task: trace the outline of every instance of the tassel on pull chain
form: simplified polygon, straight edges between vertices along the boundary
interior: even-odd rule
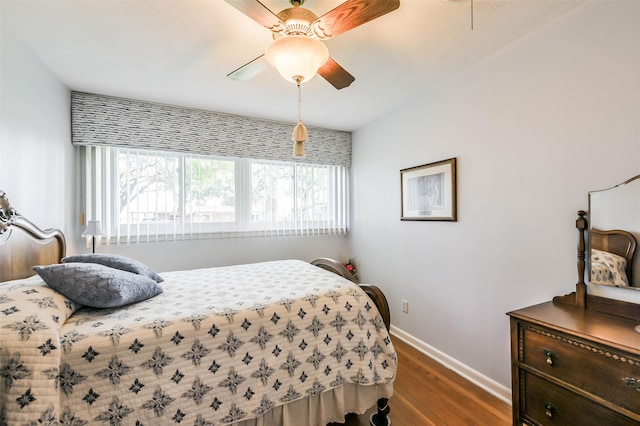
[[[304,142],[308,140],[308,132],[306,126],[302,123],[301,116],[301,89],[300,85],[302,78],[297,76],[295,79],[298,89],[298,120],[297,124],[294,129],[292,135],[292,140],[294,141],[293,154],[294,157],[299,158],[304,157],[305,153],[304,148]]]

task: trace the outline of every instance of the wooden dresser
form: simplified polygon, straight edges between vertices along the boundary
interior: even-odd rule
[[[541,304],[510,312],[512,372],[513,425],[608,425],[640,425],[640,334],[633,329],[640,323],[640,306],[623,302],[627,315],[621,316],[555,301]],[[587,295],[587,300],[594,306],[604,306],[615,305],[619,302]],[[617,306],[604,311],[620,312]]]

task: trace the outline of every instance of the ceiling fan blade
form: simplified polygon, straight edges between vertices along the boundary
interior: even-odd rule
[[[347,87],[356,79],[341,66],[330,57],[327,62],[317,72],[338,90]]]
[[[398,8],[400,4],[400,0],[348,0],[319,18],[313,24],[313,29],[316,36],[321,39],[327,39],[338,35],[377,18]]]
[[[285,31],[285,24],[272,12],[258,0],[224,0],[228,3],[264,27],[274,32],[279,33]]]
[[[268,65],[265,58],[264,54],[259,56],[251,61],[228,74],[227,77],[228,77],[234,80],[247,80],[251,78],[264,70]]]

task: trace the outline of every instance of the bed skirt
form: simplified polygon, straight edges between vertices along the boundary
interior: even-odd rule
[[[276,407],[261,417],[234,423],[233,426],[286,426],[290,425],[301,426],[323,426],[331,422],[345,422],[345,415],[338,413],[352,413],[361,414],[374,406],[379,398],[390,398],[393,393],[393,384],[381,384],[366,386],[360,386],[355,384],[347,383],[342,386],[315,396]]]

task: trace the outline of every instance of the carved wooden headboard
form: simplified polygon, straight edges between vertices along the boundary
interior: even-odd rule
[[[36,265],[45,265],[57,263],[65,256],[66,248],[65,238],[61,231],[56,229],[43,230],[38,227],[22,216],[11,206],[5,192],[0,189],[0,282],[28,277],[34,275],[32,267]]]

